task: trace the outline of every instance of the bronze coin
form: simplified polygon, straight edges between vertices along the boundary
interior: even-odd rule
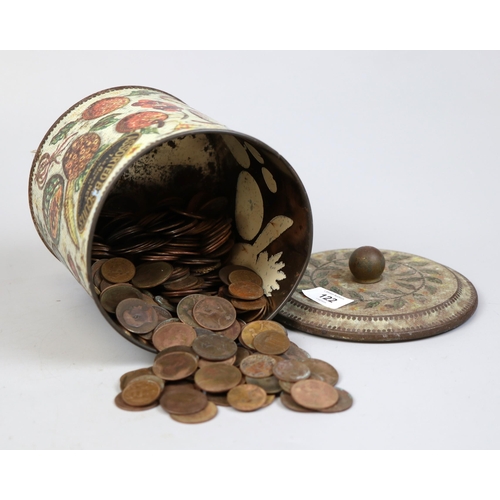
[[[196,327],[195,330],[197,336],[208,335],[216,335],[220,334],[207,329],[199,327]]]
[[[181,380],[191,375],[196,371],[198,362],[196,357],[188,352],[176,351],[172,352],[168,352],[156,357],[153,366],[153,370],[154,374],[163,379],[169,381]]]
[[[172,265],[167,262],[158,261],[156,262],[145,263],[138,266],[134,276],[131,280],[132,284],[138,288],[144,288],[146,289],[155,287],[163,283],[171,276],[173,269]]]
[[[252,282],[262,288],[263,282],[260,276],[253,271],[249,270],[241,269],[239,270],[234,270],[228,275],[228,279],[231,285],[233,283],[244,282]]]
[[[136,270],[135,266],[130,260],[120,257],[115,257],[104,262],[100,269],[103,278],[112,283],[124,283],[130,281],[134,277]]]
[[[333,406],[323,409],[319,410],[320,412],[325,413],[334,413],[344,411],[350,408],[353,403],[353,399],[351,395],[346,391],[337,387],[336,389],[339,395],[339,399]]]
[[[249,300],[254,300],[258,299],[263,296],[264,292],[262,287],[256,284],[249,281],[242,281],[238,282],[229,284],[228,290],[231,296],[238,299]]]
[[[152,367],[147,367],[149,368],[143,368],[127,372],[120,377],[120,389],[123,390],[126,385],[134,378],[144,375],[151,375],[153,374]]]
[[[294,411],[301,412],[312,412],[312,410],[310,410],[302,406],[296,402],[288,392],[282,392],[280,395],[280,399],[283,405],[287,408]]]
[[[288,393],[292,392],[291,391],[291,389],[295,382],[290,382],[279,380],[279,384],[282,390]]]
[[[236,359],[234,363],[235,366],[240,366],[241,361],[247,357],[251,355],[251,352],[245,348],[241,346],[238,346],[237,349],[236,355]]]
[[[310,358],[302,361],[307,365],[311,371],[310,378],[313,379],[321,380],[328,383],[333,386],[338,382],[339,376],[337,370],[330,364],[322,360],[314,358]]]
[[[190,326],[180,322],[165,323],[162,327],[156,329],[152,338],[152,342],[155,348],[161,351],[168,347],[182,345],[190,347],[196,337],[196,331]]]
[[[122,398],[125,403],[131,406],[146,406],[151,404],[157,400],[161,393],[161,388],[159,384],[153,380],[145,379],[143,375],[142,377],[138,377],[129,382],[122,391]]]
[[[122,395],[120,392],[116,397],[115,399],[115,403],[117,407],[123,410],[132,411],[143,411],[157,407],[159,405],[159,401],[157,398],[155,401],[148,405],[142,406],[133,406],[128,404],[123,400]]]
[[[160,358],[164,355],[168,353],[175,352],[186,352],[190,354],[198,361],[199,361],[199,356],[195,353],[194,352],[190,346],[180,345],[175,345],[166,348],[158,353],[155,357],[155,360]]]
[[[177,307],[172,304],[166,299],[160,295],[156,295],[154,298],[155,302],[161,307],[165,308],[166,309],[170,312],[176,312],[176,308]]]
[[[253,338],[253,344],[255,349],[262,354],[277,355],[284,353],[290,347],[290,341],[287,336],[275,331],[270,330],[261,332]]]
[[[234,364],[236,360],[236,354],[231,357],[227,359],[220,361],[212,361],[201,358],[198,361],[198,365],[200,368],[206,366],[208,366],[214,364],[221,364],[234,365]]]
[[[230,358],[237,353],[237,344],[233,341],[221,335],[215,334],[213,335],[201,335],[194,340],[192,344],[193,351],[202,358],[213,361],[218,361]]]
[[[206,395],[208,400],[211,401],[218,406],[222,406],[226,407],[230,406],[228,402],[227,401],[227,392],[221,393],[209,393],[209,391]]]
[[[143,292],[141,298],[143,301],[150,305],[154,308],[158,307],[157,304],[151,296]]]
[[[153,330],[158,323],[157,314],[153,307],[142,300],[137,298],[129,298],[120,302],[116,308],[116,315],[119,322],[122,326],[131,332],[139,334],[143,333],[147,333]]]
[[[198,277],[190,275],[185,277],[178,280],[172,281],[167,281],[163,284],[163,288],[167,291],[180,291],[187,290],[194,285],[198,283]]]
[[[229,328],[222,330],[216,332],[234,341],[238,338],[241,332],[241,324],[236,320]]]
[[[216,404],[208,400],[206,407],[198,412],[190,414],[184,415],[170,413],[170,417],[174,420],[178,422],[191,424],[202,423],[206,422],[212,419],[217,415],[218,411]]]
[[[282,360],[273,365],[273,374],[280,380],[290,382],[295,382],[299,380],[307,379],[311,372],[308,366],[302,362],[297,360]]]
[[[225,392],[238,385],[242,376],[240,370],[234,366],[221,364],[213,364],[215,365],[206,366],[199,368],[195,374],[194,381],[199,388],[208,392]]]
[[[286,360],[292,360],[294,359],[299,361],[303,361],[306,359],[311,358],[310,354],[301,348],[297,346],[294,342],[290,342],[290,345],[287,351],[280,356]]]
[[[214,296],[216,297],[208,297],[196,303],[193,308],[193,316],[196,322],[202,327],[214,331],[220,331],[228,328],[233,324],[236,319],[236,311],[230,302],[223,298]]]
[[[170,414],[191,414],[196,413],[204,409],[208,405],[208,400],[205,394],[197,389],[188,388],[171,391],[165,391],[160,398],[160,404],[164,410]]]
[[[239,269],[244,270],[249,270],[249,269],[243,266],[230,264],[221,268],[218,273],[221,281],[226,285],[228,286],[230,283],[229,278],[229,274],[234,271]]]
[[[308,379],[295,382],[290,393],[295,402],[311,410],[318,410],[327,408],[333,406],[339,398],[339,394],[335,388],[329,384],[320,380]]]
[[[244,384],[233,388],[227,393],[227,400],[231,407],[240,411],[254,411],[264,406],[267,399],[267,395],[264,389],[252,384]]]
[[[158,318],[159,324],[163,321],[170,319],[172,319],[172,315],[168,310],[158,305],[157,304],[155,300],[155,304],[153,307],[157,314]]]
[[[240,335],[240,341],[247,347],[251,349],[255,350],[253,340],[257,334],[263,331],[273,330],[287,335],[285,328],[280,324],[274,321],[268,320],[259,320],[257,321],[253,321],[244,326]]]
[[[121,284],[115,284],[101,291],[100,300],[101,304],[106,311],[114,314],[119,303],[126,299],[132,298],[141,299],[143,294],[133,286]]]
[[[253,300],[243,300],[231,298],[230,301],[237,311],[259,311],[267,306],[267,297],[260,297],[259,299]]]
[[[276,398],[276,395],[267,393],[266,400],[264,404],[263,404],[261,408],[264,408],[272,404]]]
[[[182,298],[177,305],[176,310],[178,318],[184,323],[185,323],[195,328],[201,327],[195,320],[193,316],[193,309],[195,304],[201,300],[205,299],[208,296],[200,294],[191,294]]]
[[[268,377],[273,375],[273,367],[276,363],[276,360],[270,356],[265,355],[261,354],[252,354],[241,361],[239,367],[242,373],[247,376],[257,378],[261,378]]]
[[[246,383],[256,385],[264,389],[267,394],[274,394],[278,393],[282,391],[279,381],[274,375],[270,375],[272,376],[261,378],[257,378],[246,376]]]

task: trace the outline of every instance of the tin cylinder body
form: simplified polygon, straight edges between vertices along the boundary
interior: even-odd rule
[[[294,290],[306,268],[312,247],[312,217],[307,194],[296,172],[278,153],[257,139],[231,130],[163,91],[145,87],[119,87],[101,91],[82,100],[61,116],[44,137],[36,153],[30,173],[29,192],[30,209],[36,229],[47,247],[68,269],[94,300],[111,325],[122,335],[140,347],[146,346],[123,330],[102,307],[92,280],[92,247],[102,208],[108,199],[116,195],[125,196],[144,206],[153,197],[173,197],[187,199],[200,191],[228,198],[234,223],[236,240],[231,253],[231,263],[243,265],[257,272],[264,281],[264,290],[272,305],[266,318],[272,318]]]

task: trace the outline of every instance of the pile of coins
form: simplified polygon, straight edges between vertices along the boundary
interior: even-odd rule
[[[269,320],[258,320],[245,324],[236,320],[239,327],[215,331],[202,327],[192,327],[186,323],[168,323],[160,329],[164,348],[155,356],[153,366],[125,373],[120,380],[121,392],[115,397],[115,404],[123,410],[140,411],[150,409],[160,405],[174,420],[185,423],[201,423],[216,417],[218,406],[228,406],[243,412],[255,411],[271,404],[278,395],[281,402],[286,408],[300,412],[336,413],[346,410],[352,406],[352,398],[348,392],[335,386],[339,377],[336,369],[327,362],[313,358],[289,339],[287,331],[280,323]],[[228,324],[222,318],[221,311],[226,311],[227,301],[220,297],[209,297],[197,302],[193,309],[201,308],[202,315],[196,315],[206,326],[210,326],[205,320],[217,328]],[[185,317],[190,318],[189,306]]]

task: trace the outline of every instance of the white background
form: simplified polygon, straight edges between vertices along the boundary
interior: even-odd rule
[[[415,450],[499,449],[500,445],[499,212],[500,53],[496,52],[185,52],[167,51],[123,52],[0,52],[1,84],[0,274],[0,449],[188,449]],[[61,263],[50,254],[36,233],[28,208],[28,178],[34,151],[53,122],[74,103],[94,92],[119,85],[145,85],[165,90],[229,127],[264,141],[286,158],[301,177],[312,204],[314,223],[314,252],[369,245],[421,255],[459,271],[476,285],[480,304],[473,318],[456,330],[425,340],[384,345],[339,342],[290,330],[290,338],[309,353],[334,365],[340,373],[339,386],[353,394],[355,404],[348,412],[330,415],[294,413],[277,402],[262,411],[246,414],[222,407],[214,420],[194,427],[174,422],[161,408],[139,413],[124,412],[113,406],[119,378],[126,371],[151,365],[153,355],[130,344],[111,329],[90,298]]]

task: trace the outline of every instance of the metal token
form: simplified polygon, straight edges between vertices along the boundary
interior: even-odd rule
[[[242,373],[247,376],[257,378],[261,378],[268,377],[273,375],[273,367],[276,363],[276,360],[270,356],[262,354],[252,354],[241,361],[239,367]]]
[[[219,364],[213,364],[213,365],[201,367],[194,375],[194,381],[199,388],[208,392],[226,392],[238,385],[241,380],[242,375],[239,369],[231,365]]]
[[[171,418],[178,422],[185,423],[193,424],[198,423],[203,423],[208,421],[212,419],[217,415],[218,411],[216,404],[208,400],[207,406],[203,409],[198,412],[185,415],[169,413]]]
[[[165,323],[162,327],[156,329],[153,335],[152,340],[154,347],[160,351],[172,346],[184,345],[185,346],[190,346],[196,337],[196,333],[192,327],[180,322]]]
[[[146,406],[155,402],[159,397],[161,393],[161,388],[159,384],[152,380],[145,379],[142,377],[138,377],[128,383],[121,393],[123,401],[130,406]]]
[[[152,288],[165,282],[171,275],[174,267],[168,262],[157,261],[159,262],[152,262],[139,265],[136,269],[135,275],[132,279],[132,284],[139,288]]]
[[[204,409],[208,405],[208,400],[205,394],[197,389],[193,389],[188,387],[172,391],[164,391],[160,399],[160,404],[164,410],[171,414],[191,414],[196,413]]]
[[[188,352],[176,351],[172,352],[168,352],[156,357],[153,366],[153,370],[154,374],[163,379],[169,381],[181,380],[193,374],[196,370],[198,361],[196,357]]]
[[[219,334],[212,335],[202,335],[198,337],[193,341],[192,346],[194,352],[204,359],[215,361],[227,359],[236,354],[237,350],[237,346],[235,342]]]
[[[136,270],[135,266],[130,260],[120,257],[116,257],[110,259],[103,263],[100,269],[103,278],[112,283],[124,283],[130,281],[134,277]]]
[[[227,400],[231,407],[240,411],[254,411],[264,406],[267,399],[267,395],[264,389],[252,384],[244,384],[233,388],[227,393]]]
[[[325,413],[334,413],[344,411],[350,408],[353,403],[353,399],[351,395],[346,391],[337,387],[336,389],[339,395],[339,399],[333,406],[323,409],[319,410],[320,412]]]
[[[284,353],[290,347],[290,341],[287,336],[275,331],[270,330],[261,332],[253,339],[254,349],[263,354],[276,355]]]
[[[238,299],[249,300],[256,300],[262,297],[264,293],[264,291],[262,287],[252,282],[248,281],[242,281],[238,282],[229,284],[228,290],[231,296]]]
[[[114,314],[119,303],[126,299],[131,298],[135,298],[139,299],[142,297],[142,293],[134,287],[129,285],[119,284],[115,284],[101,291],[100,298],[101,304],[106,311]]]
[[[122,326],[131,332],[140,334],[152,331],[158,323],[158,319],[157,314],[153,307],[142,300],[137,298],[128,298],[119,303],[116,308],[116,315],[118,320]]]
[[[308,379],[295,382],[290,393],[295,402],[311,410],[318,410],[327,408],[333,406],[339,398],[339,394],[335,388],[329,384],[320,380]]]
[[[290,382],[297,382],[295,381],[306,379],[310,376],[311,372],[310,368],[304,363],[300,361],[296,360],[283,360],[276,363],[273,367],[273,374],[280,380]]]
[[[205,297],[205,299],[201,300],[194,305],[193,310],[193,316],[196,322],[201,326],[210,330],[215,331],[223,330],[228,328],[233,324],[236,319],[236,311],[230,302],[220,297]]]
[[[156,407],[160,404],[158,399],[151,403],[151,404],[143,406],[133,406],[128,404],[124,401],[122,397],[122,393],[119,393],[115,398],[115,403],[117,407],[123,410],[130,411],[143,411],[151,409]]]

